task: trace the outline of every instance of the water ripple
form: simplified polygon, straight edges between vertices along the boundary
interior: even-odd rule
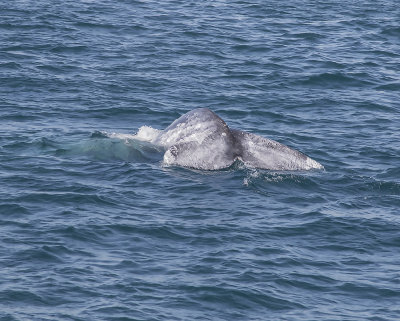
[[[0,218],[0,320],[342,320],[398,320],[400,197],[399,147],[399,7],[396,1],[279,1],[137,1],[75,1],[53,2],[43,0],[0,3]],[[199,106],[214,109],[230,126],[275,139],[307,154],[324,164],[324,172],[272,172],[249,169],[238,163],[225,171],[209,172],[161,166],[162,151],[130,137],[144,124],[161,130],[182,114]]]

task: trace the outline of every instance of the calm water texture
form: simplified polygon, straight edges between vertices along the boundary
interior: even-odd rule
[[[400,320],[400,303],[400,6],[398,1],[300,1],[121,1],[5,1],[0,6],[0,320]],[[186,111],[208,106],[233,127],[269,137],[304,152],[324,165],[325,171],[299,172],[270,172],[235,166],[224,171],[211,172],[161,166],[162,155],[152,147],[121,134],[133,134],[144,124],[161,130]]]

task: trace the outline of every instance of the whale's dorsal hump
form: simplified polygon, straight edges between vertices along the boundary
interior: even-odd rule
[[[238,130],[230,129],[241,151],[240,157],[246,166],[263,169],[276,170],[298,170],[321,169],[324,167],[317,162],[300,152],[290,148],[287,146],[272,140],[253,134]]]
[[[163,131],[159,138],[159,143],[167,148],[164,157],[163,164],[181,166],[207,170],[215,170],[229,167],[234,161],[237,154],[235,147],[235,140],[229,128],[226,124],[220,117],[210,110],[206,108],[202,108],[191,111],[185,114],[175,121]]]

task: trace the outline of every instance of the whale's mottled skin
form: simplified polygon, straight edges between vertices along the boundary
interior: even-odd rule
[[[167,165],[174,165],[206,170],[216,170],[229,167],[238,159],[249,167],[272,170],[299,170],[322,169],[322,165],[302,153],[275,141],[239,130],[230,129],[220,117],[206,107],[190,111],[176,120],[158,135],[154,143],[164,147],[166,150],[163,161]]]

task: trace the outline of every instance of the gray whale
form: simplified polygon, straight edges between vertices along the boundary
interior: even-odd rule
[[[275,141],[250,133],[230,128],[217,114],[206,108],[198,108],[183,115],[158,134],[153,143],[166,149],[163,159],[164,164],[180,166],[205,170],[217,170],[229,167],[237,160],[242,161],[248,167],[272,170],[299,170],[322,169],[322,165],[302,153]]]

